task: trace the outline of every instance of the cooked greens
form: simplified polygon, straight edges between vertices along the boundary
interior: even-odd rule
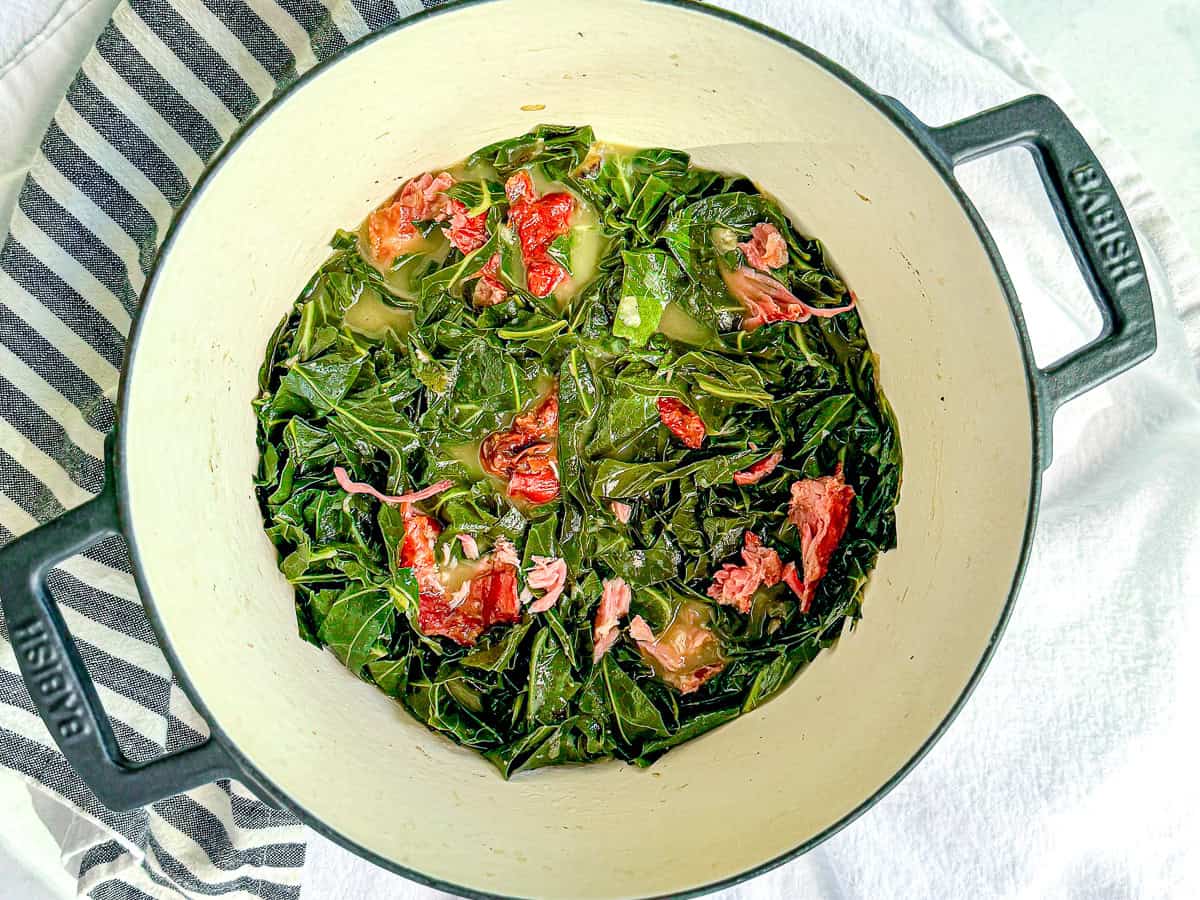
[[[357,233],[337,232],[328,257],[269,341],[254,403],[261,456],[257,493],[282,571],[294,587],[299,634],[393,697],[424,724],[485,755],[506,776],[543,766],[615,758],[648,765],[665,751],[751,710],[778,691],[855,617],[875,557],[893,546],[902,461],[896,423],[877,381],[877,366],[849,291],[826,263],[821,244],[796,232],[776,203],[746,178],[696,168],[682,151],[657,148],[628,152],[597,143],[590,128],[541,126],[530,133],[482,148],[445,178],[413,180]],[[335,471],[391,496],[448,481],[436,494],[411,505],[344,491]],[[836,521],[839,501],[849,520],[825,533],[800,523],[808,508]],[[557,559],[566,562],[561,596],[550,597]],[[611,649],[596,658],[606,615]],[[618,578],[628,587],[629,610],[619,609]],[[743,574],[757,566],[757,577],[737,595]],[[826,556],[815,579],[811,558]]]

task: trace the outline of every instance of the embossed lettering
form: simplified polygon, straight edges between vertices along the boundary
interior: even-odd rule
[[[1098,213],[1109,206],[1109,198],[1107,194],[1089,193],[1091,194],[1081,194],[1080,206],[1086,215],[1091,216]]]
[[[1128,257],[1131,251],[1129,246],[1122,236],[1115,236],[1099,242],[1098,246],[1102,256],[1109,265],[1116,263]]]
[[[1075,201],[1075,205],[1084,220],[1085,236],[1094,246],[1107,276],[1118,292],[1131,288],[1142,282],[1144,278],[1135,250],[1136,244],[1121,223],[1117,213],[1117,203],[1102,174],[1092,164],[1082,164],[1069,171],[1067,180]]]
[[[1103,183],[1100,174],[1089,164],[1084,164],[1072,170],[1069,174],[1069,178],[1075,188],[1082,192],[1092,191],[1100,188]]]
[[[63,720],[57,723],[57,727],[60,739],[65,740],[82,735],[87,733],[88,729],[85,721],[78,717]]]
[[[56,694],[44,695],[45,699],[52,702],[50,704],[50,710],[56,714],[61,714],[65,712],[70,712],[78,707],[79,703],[78,699],[72,690],[68,686],[61,692]]]
[[[37,682],[37,689],[44,695],[52,695],[66,689],[66,684],[59,670],[39,678]]]
[[[41,669],[56,662],[57,656],[54,650],[43,640],[35,644],[27,645],[22,648],[22,654],[29,664],[36,669]]]
[[[40,699],[48,711],[48,722],[63,742],[88,734],[89,728],[86,718],[79,713],[80,701],[64,671],[62,662],[54,646],[50,644],[45,628],[39,621],[30,624],[13,628],[11,633],[15,650],[33,670],[28,681],[30,693]]]
[[[13,639],[14,643],[20,643],[29,640],[33,640],[38,638],[44,636],[45,632],[41,622],[38,620],[28,624],[15,627],[12,632]]]
[[[1112,208],[1106,208],[1089,214],[1089,224],[1093,232],[1097,234],[1102,234],[1117,227],[1117,219],[1115,210]]]
[[[1109,272],[1116,282],[1116,287],[1118,291],[1131,287],[1141,282],[1144,277],[1136,258],[1131,257],[1118,264],[1110,267]]]

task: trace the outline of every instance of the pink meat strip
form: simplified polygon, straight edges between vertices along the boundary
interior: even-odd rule
[[[847,529],[855,496],[855,489],[845,482],[841,463],[832,475],[798,481],[792,484],[789,508],[789,520],[798,530],[801,540],[804,590],[800,595],[802,612],[808,612],[820,581],[825,575],[831,558]]]
[[[734,473],[733,479],[736,484],[743,486],[757,483],[771,474],[782,460],[783,455],[781,451],[775,451],[765,458],[755,463],[744,470]]]
[[[652,656],[668,671],[680,671],[687,665],[683,654],[675,648],[661,644],[656,638],[647,622],[639,615],[630,620],[629,635],[636,641],[641,649]]]
[[[750,240],[737,244],[751,266],[764,272],[784,266],[788,260],[788,248],[784,238],[775,225],[767,222],[755,224],[752,230]]]
[[[680,627],[678,623],[673,627],[674,635],[668,642],[655,637],[651,628],[640,616],[636,616],[630,622],[629,633],[642,651],[655,659],[669,675],[666,680],[678,687],[682,694],[692,693],[723,669],[724,662],[713,663],[689,669],[691,657],[699,651],[714,638],[711,632],[701,627]]]
[[[616,641],[619,635],[618,623],[620,618],[628,614],[631,602],[631,590],[623,579],[618,577],[603,581],[603,592],[594,622],[593,635],[594,649],[593,662],[598,663]]]
[[[744,536],[744,545],[741,553],[743,565],[727,563],[714,575],[714,579],[707,592],[709,596],[724,605],[732,605],[744,614],[750,611],[753,595],[761,585],[771,586],[782,580],[784,568],[777,551],[763,546],[761,540],[754,533],[747,531]]]
[[[453,610],[463,605],[468,598],[470,593],[472,584],[469,578],[453,593],[448,603],[449,609]]]
[[[616,519],[623,524],[627,524],[631,518],[632,508],[629,504],[614,500],[610,502],[610,507]]]
[[[532,556],[533,564],[526,579],[529,588],[545,592],[529,608],[531,613],[545,612],[555,605],[563,592],[568,572],[567,565],[563,559],[556,557]]]
[[[464,557],[470,560],[476,560],[480,558],[480,554],[477,542],[473,536],[464,533],[460,533],[455,536],[461,545]]]
[[[412,179],[402,187],[397,202],[408,212],[411,221],[444,221],[450,214],[449,197],[444,193],[455,183],[450,173],[442,172],[435,177],[429,173],[425,173]]]
[[[742,303],[746,311],[742,326],[743,330],[750,331],[765,324],[781,321],[804,322],[813,316],[830,317],[854,309],[856,302],[852,293],[850,303],[839,307],[820,308],[811,306],[793,295],[783,284],[771,276],[747,266],[741,266],[734,271],[721,273],[731,294]]]
[[[402,504],[418,502],[434,496],[448,489],[453,486],[453,482],[449,480],[440,481],[414,492],[400,495],[387,495],[383,494],[368,484],[352,481],[344,468],[340,467],[334,467],[334,474],[338,484],[346,493],[357,494],[367,494],[385,503],[392,504]]]
[[[491,559],[496,564],[503,564],[515,566],[519,566],[519,560],[516,554],[515,546],[507,537],[501,536],[494,542],[491,554]]]

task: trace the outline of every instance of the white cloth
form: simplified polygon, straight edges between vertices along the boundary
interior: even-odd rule
[[[1047,92],[1062,105],[1103,161],[1139,233],[1158,315],[1159,350],[1151,361],[1063,408],[1055,427],[1055,463],[1047,475],[1033,555],[1013,617],[990,669],[957,721],[912,774],[860,819],[804,857],[720,895],[725,898],[863,897],[1155,897],[1195,895],[1200,888],[1200,769],[1192,763],[1200,732],[1200,707],[1193,700],[1200,673],[1200,582],[1200,496],[1191,473],[1200,448],[1200,271],[1177,228],[1136,167],[1051,69],[1034,59],[984,0],[859,0],[728,0],[723,4],[789,33],[839,62],[877,89],[899,98],[926,122],[937,125],[1029,92]],[[1017,287],[1040,361],[1046,362],[1090,338],[1099,323],[1027,158],[1011,151],[959,169],[962,181],[990,226]],[[444,896],[380,870],[313,834],[304,879],[306,896],[322,900],[390,900]],[[0,188],[11,182],[22,151],[9,111],[31,109],[28,72],[16,84],[5,64],[27,29],[15,38],[0,25],[0,124]],[[94,7],[104,0],[18,0],[29,8]],[[24,147],[36,142],[43,124],[33,117]],[[48,116],[58,94],[39,97]],[[9,216],[0,190],[0,223]]]
[[[7,233],[12,211],[33,154],[55,110],[85,56],[118,0],[0,0],[0,242]]]

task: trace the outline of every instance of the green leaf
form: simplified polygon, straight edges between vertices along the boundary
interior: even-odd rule
[[[760,368],[750,363],[732,359],[713,352],[697,350],[686,353],[668,367],[665,371],[689,377],[699,390],[720,399],[764,407],[770,406],[774,401],[774,397],[765,387],[763,374]]]
[[[468,168],[487,162],[505,177],[517,169],[533,163],[540,163],[549,178],[561,180],[580,165],[595,139],[591,127],[540,125],[525,135],[496,142],[477,151],[468,159]]]
[[[626,543],[607,551],[603,546],[598,546],[596,553],[617,575],[633,586],[642,587],[662,583],[676,577],[682,564],[682,556],[668,534],[663,531],[650,547],[644,549],[629,547]]]
[[[394,491],[401,487],[401,474],[407,470],[407,460],[421,448],[417,429],[405,416],[397,411],[385,395],[379,394],[346,398],[340,403],[328,421],[328,427],[344,453],[351,452],[362,461],[373,459],[377,453],[382,452],[389,458],[387,490]]]
[[[324,415],[333,410],[350,389],[360,374],[365,361],[361,356],[346,356],[340,353],[331,353],[304,363],[298,363],[291,367],[282,382],[293,395],[303,399],[316,415]]]
[[[747,712],[759,706],[784,685],[795,671],[797,664],[785,653],[780,653],[776,658],[759,669],[743,702],[742,711]]]
[[[610,756],[599,747],[594,751],[587,747],[586,721],[582,717],[569,720],[558,725],[540,725],[507,746],[488,752],[484,755],[508,778],[520,771],[530,771],[544,766],[583,762]]]
[[[731,234],[727,240],[733,245],[747,236],[754,225],[760,222],[770,222],[780,227],[786,233],[790,230],[776,206],[761,195],[752,195],[742,192],[732,192],[703,198],[689,205],[672,215],[660,234],[686,273],[695,281],[705,281],[706,271],[713,264],[723,249],[717,246],[721,239],[714,240],[714,230],[723,229]]]
[[[670,748],[695,738],[738,717],[742,711],[736,707],[730,707],[696,715],[674,732],[663,738],[647,741],[643,746],[642,751],[636,761],[640,765],[649,765]]]
[[[311,359],[330,347],[336,341],[338,330],[348,310],[367,295],[378,304],[397,299],[390,292],[380,274],[360,256],[356,236],[341,232],[332,243],[337,251],[310,282],[298,302],[299,319],[289,345],[289,354],[302,361]]]
[[[592,492],[597,499],[610,498],[635,498],[644,496],[653,490],[675,481],[693,479],[697,487],[703,488],[731,482],[733,474],[751,464],[759,453],[753,450],[744,450],[727,456],[710,458],[683,465],[676,461],[645,463],[627,463],[619,460],[605,459],[598,466]]]
[[[667,729],[659,710],[637,684],[615,661],[613,653],[603,656],[602,670],[609,703],[612,709],[617,728],[625,742],[632,745],[650,736],[666,736]]]
[[[394,610],[392,597],[387,590],[374,585],[352,584],[341,593],[330,609],[319,629],[318,636],[343,663],[355,674],[360,674],[362,669],[374,656],[377,651],[382,655],[382,637],[390,625]]]
[[[326,429],[313,426],[301,417],[297,416],[289,420],[283,431],[283,439],[289,454],[289,459],[295,460],[301,472],[307,471],[319,466],[336,455],[337,447]]]
[[[572,676],[570,662],[551,629],[543,628],[537,633],[531,650],[528,695],[526,714],[528,721],[550,725],[566,716],[572,697],[579,691],[579,685]]]
[[[613,335],[626,338],[635,346],[643,346],[657,329],[665,306],[678,297],[683,288],[683,275],[678,265],[667,251],[647,250],[621,252],[624,268],[620,297],[613,326]]]
[[[458,356],[458,372],[453,388],[447,399],[432,406],[429,415],[437,417],[429,423],[465,439],[477,438],[506,424],[506,417],[521,410],[537,396],[535,379],[515,353],[484,338],[477,338],[464,345]]]
[[[414,331],[409,333],[408,337],[411,371],[424,387],[435,394],[443,394],[449,390],[452,384],[453,370],[434,358],[422,343],[418,333]]]
[[[817,448],[828,436],[838,422],[847,415],[854,400],[853,395],[843,394],[829,397],[815,406],[807,417],[802,426],[805,440],[796,452],[796,456],[801,456]]]
[[[481,178],[476,180],[458,180],[446,193],[451,197],[460,201],[468,207],[467,215],[473,217],[485,212],[493,206],[505,203],[506,199],[503,184],[494,180]]]
[[[573,230],[555,238],[546,249],[546,253],[552,260],[560,265],[570,275],[574,274],[572,270],[571,261],[573,239],[572,241]]]
[[[513,663],[520,647],[531,626],[530,622],[526,621],[500,634],[485,638],[485,643],[464,657],[461,663],[465,666],[500,673],[509,669]]]
[[[406,656],[396,660],[380,660],[367,663],[367,669],[372,680],[387,694],[394,697],[401,697],[404,693],[407,686],[407,681],[410,658]]]
[[[418,322],[429,321],[434,310],[441,309],[436,306],[431,306],[430,302],[445,296],[461,297],[464,282],[476,275],[490,259],[492,255],[501,249],[499,233],[498,229],[493,228],[489,239],[485,244],[460,259],[423,277],[420,281],[420,298],[423,305],[419,307]]]
[[[559,556],[557,545],[558,519],[557,513],[553,512],[549,516],[534,523],[530,527],[526,535],[522,565],[525,569],[533,565],[533,556],[554,557]]]

